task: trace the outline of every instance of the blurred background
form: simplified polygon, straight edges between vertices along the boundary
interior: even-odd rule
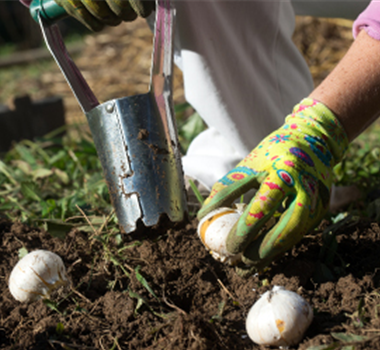
[[[17,118],[13,116],[11,120],[18,120],[17,129],[21,124],[30,125],[27,129],[31,130],[34,123],[27,124],[29,120],[39,114],[41,132],[50,131],[43,128],[46,120],[63,113],[67,124],[85,124],[85,119],[65,80],[44,45],[39,27],[31,18],[28,10],[17,1],[0,1],[0,133],[4,133],[7,129],[12,128],[11,122],[1,124],[1,120],[19,105],[22,109]],[[114,98],[148,92],[149,73],[152,45],[152,34],[145,21],[141,19],[131,23],[125,23],[115,28],[107,28],[99,34],[92,34],[72,18],[60,22],[60,28],[69,51],[95,94],[101,102]],[[298,17],[294,40],[308,62],[316,85],[322,80],[342,57],[352,42],[351,21],[336,19],[321,19],[306,17]],[[181,72],[175,68],[174,83],[174,101],[180,126],[195,114],[190,105],[185,104]],[[192,126],[192,132],[198,132],[204,126],[198,121]],[[63,99],[64,112],[60,111],[57,98]],[[45,99],[55,105],[44,110]],[[51,127],[56,126],[62,122],[62,115],[58,119]],[[33,137],[24,133],[17,137]],[[33,107],[37,103],[41,103],[37,109]],[[29,109],[30,115],[24,115]],[[24,98],[29,95],[29,100]],[[51,102],[50,98],[56,99]]]

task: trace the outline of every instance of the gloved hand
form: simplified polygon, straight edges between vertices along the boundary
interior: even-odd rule
[[[243,276],[262,269],[295,244],[310,230],[319,224],[327,210],[332,182],[332,169],[341,159],[348,145],[347,135],[340,123],[325,105],[307,97],[294,107],[293,113],[285,118],[285,124],[267,137],[241,162],[214,185],[209,196],[198,214],[199,219],[203,218],[207,213],[219,207],[232,205],[233,201],[252,188],[258,189],[255,195],[236,224],[229,233],[227,240],[227,250],[233,254],[243,252],[243,265],[237,268],[238,275]],[[267,232],[262,227],[276,213],[281,213],[278,223]]]
[[[57,4],[65,9],[67,13],[74,17],[91,30],[95,31],[99,31],[106,25],[115,26],[121,23],[121,21],[132,21],[139,16],[144,18],[150,15],[155,6],[154,0],[54,0]]]

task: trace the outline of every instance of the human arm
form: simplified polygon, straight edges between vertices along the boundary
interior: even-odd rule
[[[210,196],[206,201],[198,216],[202,218],[212,209],[222,206],[228,206],[242,194],[253,188],[259,189],[237,224],[232,229],[227,240],[227,249],[233,254],[243,252],[243,261],[248,267],[240,267],[239,273],[252,272],[251,267],[258,270],[264,267],[301,239],[303,235],[317,225],[326,214],[332,181],[332,168],[343,156],[345,147],[379,115],[379,77],[380,70],[378,65],[380,49],[379,42],[363,31],[359,35],[346,56],[324,82],[310,94],[311,100],[307,100],[296,107],[283,126],[270,135],[235,168],[214,185]],[[279,223],[268,231],[263,228],[264,224],[277,212],[281,212]],[[279,174],[287,174],[287,179],[280,178]]]
[[[358,16],[353,25],[353,35],[356,39],[351,47],[344,57],[336,67],[329,75],[309,96],[322,102],[331,109],[343,125],[351,142],[357,136],[380,115],[380,70],[379,66],[380,50],[380,2],[372,0],[365,10]]]
[[[380,41],[373,38],[363,30],[359,34],[347,53],[341,61],[322,83],[310,94],[310,97],[321,102],[329,108],[339,120],[343,126],[347,134],[349,141],[351,141],[356,137],[380,115]]]

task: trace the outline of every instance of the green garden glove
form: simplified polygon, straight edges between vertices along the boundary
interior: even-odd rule
[[[132,21],[139,16],[144,18],[150,15],[155,6],[154,0],[54,0],[57,4],[65,9],[67,13],[74,17],[82,23],[92,31],[99,31],[105,26],[103,25],[115,26],[121,23],[121,21]]]
[[[230,206],[238,198],[252,188],[258,189],[254,197],[246,208],[240,219],[230,232],[227,239],[227,250],[233,254],[243,252],[242,266],[238,267],[238,274],[242,276],[262,269],[295,244],[309,231],[317,226],[327,212],[332,182],[332,169],[341,159],[348,145],[348,138],[342,126],[329,109],[321,103],[307,97],[294,107],[293,113],[285,118],[285,124],[267,137],[241,162],[214,185],[209,196],[198,214],[199,219],[203,218],[207,213],[219,207]],[[276,213],[282,213],[277,224],[267,231],[264,224]]]

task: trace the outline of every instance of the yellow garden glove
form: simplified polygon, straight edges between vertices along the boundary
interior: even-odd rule
[[[91,30],[95,31],[99,31],[106,25],[115,26],[121,23],[121,21],[132,21],[139,16],[144,18],[150,15],[155,6],[154,0],[54,0],[57,4],[65,9],[67,13],[79,20],[82,23]]]
[[[326,213],[329,201],[332,182],[332,169],[341,159],[348,145],[348,138],[342,126],[329,109],[320,102],[307,98],[294,107],[293,113],[286,118],[283,126],[268,136],[241,162],[214,185],[209,196],[198,214],[199,219],[218,207],[229,206],[238,198],[252,188],[258,189],[255,195],[236,224],[231,230],[227,239],[227,248],[231,254],[243,253],[243,265],[238,268],[238,274],[244,275],[263,268],[299,241],[303,236],[320,222]],[[276,213],[282,213],[276,225],[266,232],[263,226]]]

